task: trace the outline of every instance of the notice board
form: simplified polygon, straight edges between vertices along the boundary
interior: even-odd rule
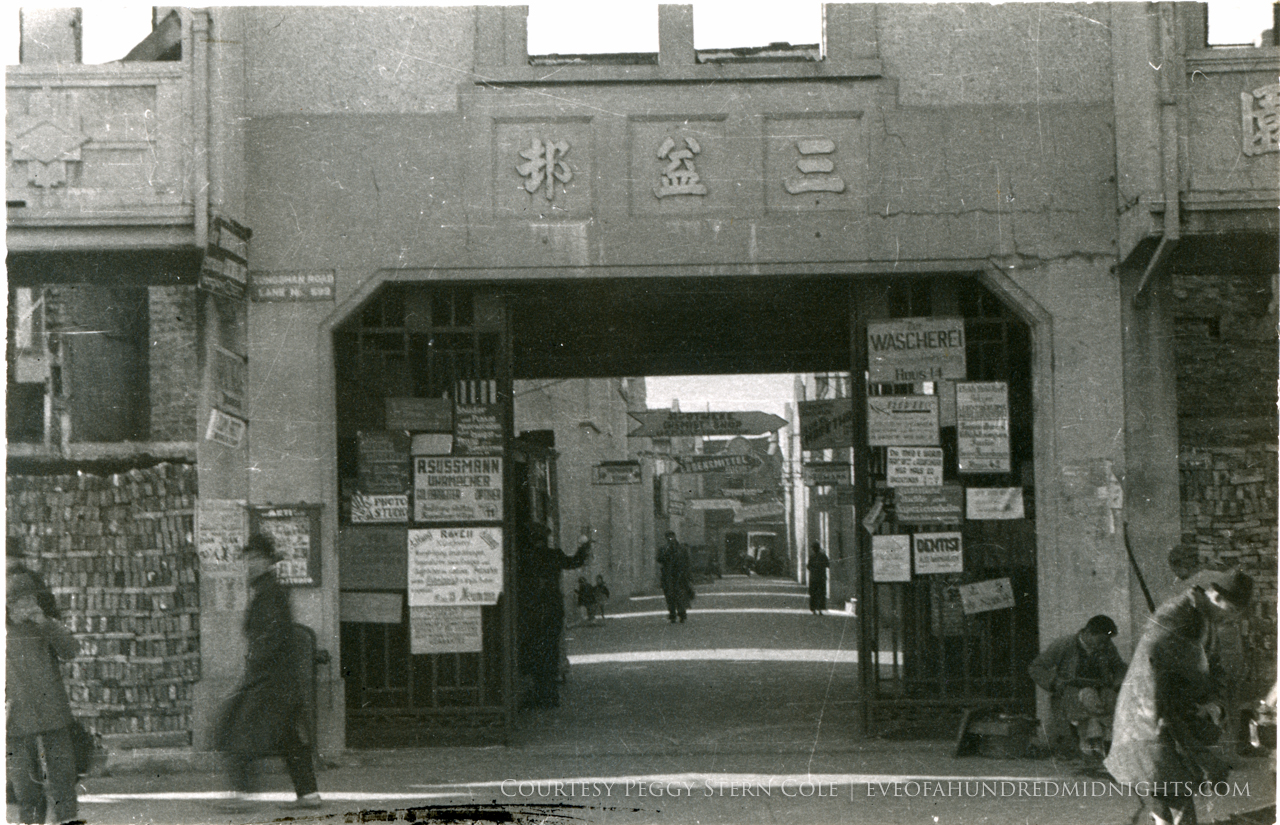
[[[277,578],[283,585],[315,587],[321,585],[321,562],[320,519],[322,504],[301,504],[251,506],[249,510],[250,533],[259,532],[271,536],[275,541],[277,551],[285,558],[276,565]]]

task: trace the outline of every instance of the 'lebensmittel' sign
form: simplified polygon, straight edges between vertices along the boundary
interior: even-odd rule
[[[1010,471],[1009,415],[1008,390],[1006,382],[957,382],[956,387],[957,457],[958,471],[962,473],[1006,473]]]
[[[497,457],[418,456],[414,458],[414,521],[501,521],[503,517],[503,458]]]
[[[964,318],[922,317],[867,323],[869,378],[870,383],[902,383],[934,382],[947,379],[966,380]]]

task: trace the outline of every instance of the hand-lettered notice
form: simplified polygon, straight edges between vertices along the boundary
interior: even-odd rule
[[[503,518],[503,458],[495,457],[418,456],[414,458],[414,520],[419,522],[428,521],[499,521]]]
[[[408,590],[410,607],[461,605],[494,605],[503,587],[502,529],[498,527],[408,529]]]
[[[938,397],[931,395],[912,395],[908,396],[873,396],[867,398],[867,412],[868,442],[870,446],[936,446],[940,444],[939,436]]]
[[[1006,473],[1010,471],[1009,414],[1008,385],[1004,382],[958,382],[956,386],[957,470],[962,473]]]
[[[481,608],[477,606],[446,606],[442,607],[410,607],[410,651],[412,655],[476,652],[482,651],[482,631]]]
[[[1011,608],[1016,606],[1010,578],[999,578],[960,586],[959,589],[964,613],[968,615],[995,610]]]
[[[1013,488],[967,488],[966,493],[966,517],[972,520],[1013,520],[1025,518],[1022,487]]]
[[[908,486],[940,486],[943,481],[943,452],[942,448],[924,447],[886,447],[886,484],[891,487]]]
[[[872,565],[873,581],[878,583],[905,582],[911,581],[911,556],[910,551],[911,537],[907,535],[872,535]]]

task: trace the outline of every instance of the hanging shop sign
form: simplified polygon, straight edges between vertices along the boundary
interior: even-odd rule
[[[708,455],[678,456],[674,457],[677,464],[676,473],[701,473],[720,472],[741,473],[763,466],[763,459],[753,454],[732,454],[730,455]]]
[[[502,550],[502,529],[497,527],[408,529],[408,595],[410,608],[452,605],[495,605],[502,590],[503,567]]]
[[[418,432],[453,433],[453,402],[447,398],[414,398],[385,398],[386,426],[387,430],[404,430]]]
[[[968,615],[1002,609],[1012,608],[1016,605],[1010,578],[1000,578],[963,585],[959,588],[964,613]]]
[[[850,464],[844,463],[807,463],[803,465],[802,472],[803,481],[806,486],[827,486],[850,485],[852,481],[852,468]]]
[[[603,462],[593,467],[592,478],[592,483],[596,485],[616,485],[639,484],[641,480],[641,467],[637,461],[616,461],[614,462]]]
[[[503,516],[503,459],[499,457],[418,456],[414,458],[414,521],[500,521]]]
[[[249,273],[249,290],[250,300],[256,302],[334,302],[335,271],[331,270],[296,270],[294,271],[254,271]]]
[[[357,431],[357,488],[360,493],[370,495],[406,495],[410,485],[410,437],[405,431]]]
[[[415,655],[478,652],[482,650],[482,619],[480,606],[452,606],[410,607],[410,654]]]
[[[758,411],[730,412],[702,412],[690,413],[659,410],[628,414],[642,423],[640,427],[628,433],[628,437],[670,438],[675,437],[759,435],[777,430],[787,424],[786,420],[776,415]]]
[[[199,289],[211,293],[224,295],[243,302],[246,294],[247,272],[247,247],[253,231],[233,220],[218,216],[212,219],[209,227],[208,240],[199,275]]]
[[[916,575],[959,573],[963,572],[962,538],[960,532],[941,532],[939,533],[918,533],[913,536],[914,571]]]
[[[931,395],[910,395],[906,396],[872,396],[867,398],[867,411],[868,442],[870,446],[888,446],[903,445],[936,446],[940,444],[939,438],[938,397]]]
[[[275,567],[277,578],[283,585],[316,587],[321,584],[321,558],[320,521],[322,504],[303,504],[252,506],[249,510],[250,533],[266,533],[274,539],[277,551],[283,558]]]
[[[1023,490],[1020,486],[1011,488],[967,488],[966,493],[966,517],[973,520],[1011,520],[1024,518]]]
[[[941,486],[943,479],[943,450],[939,447],[886,447],[886,484],[891,487],[920,486]]]
[[[965,500],[964,489],[957,484],[944,483],[936,486],[900,486],[895,489],[894,496],[896,517],[900,523],[915,524],[959,524],[964,520],[965,510]]]
[[[205,435],[206,440],[213,441],[233,449],[237,449],[241,446],[247,427],[247,422],[239,418],[227,414],[214,407],[211,411]]]
[[[1010,471],[1009,413],[1007,382],[957,382],[956,387],[957,451],[958,471],[962,473],[1001,473]]]
[[[353,493],[350,498],[350,521],[355,524],[404,523],[408,521],[408,494],[388,495],[378,495]]]
[[[920,317],[868,323],[867,331],[869,383],[905,383],[932,382],[947,379],[962,380],[966,378],[964,318]]]
[[[455,408],[454,417],[454,434],[453,453],[461,455],[501,455],[503,451],[503,422],[501,405],[494,403],[484,403],[466,404],[458,403]]]
[[[799,402],[797,406],[799,411],[802,450],[809,451],[846,448],[853,445],[853,416],[852,399],[847,397],[831,399]]]
[[[911,556],[910,551],[911,537],[907,535],[872,535],[872,567],[873,581],[877,583],[906,582],[911,581]]]

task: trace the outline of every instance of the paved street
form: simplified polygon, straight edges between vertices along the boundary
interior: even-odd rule
[[[523,716],[511,746],[351,753],[319,776],[325,807],[318,811],[292,812],[281,805],[292,797],[285,774],[274,766],[256,811],[231,816],[213,808],[225,788],[221,775],[164,768],[85,780],[81,815],[93,823],[258,823],[292,816],[299,821],[338,822],[370,817],[427,819],[427,806],[437,819],[534,822],[629,823],[1003,823],[1128,824],[1139,800],[1048,760],[953,759],[954,730],[941,730],[933,741],[898,742],[857,737],[853,721],[857,681],[853,618],[843,613],[811,616],[802,587],[778,579],[728,577],[701,587],[687,624],[668,624],[661,596],[612,600],[603,621],[570,624],[567,643],[572,664],[560,707]],[[1253,759],[1234,775],[1229,796],[1200,803],[1201,822],[1216,822],[1274,803],[1274,761]]]

